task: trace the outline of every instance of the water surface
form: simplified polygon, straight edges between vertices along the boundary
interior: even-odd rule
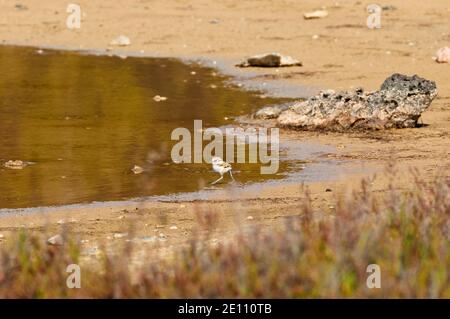
[[[194,119],[202,119],[204,127],[218,127],[232,123],[232,118],[242,114],[247,114],[267,104],[284,102],[280,99],[262,98],[256,93],[246,92],[226,84],[228,79],[215,73],[213,69],[184,64],[177,60],[149,58],[126,58],[82,55],[74,53],[46,50],[40,53],[35,49],[2,46],[0,50],[0,162],[18,159],[35,163],[19,171],[0,167],[0,208],[34,207],[108,200],[121,200],[139,196],[158,195],[197,190],[218,177],[208,164],[174,164],[170,158],[170,149],[175,142],[170,140],[171,131],[177,127],[192,128]],[[240,183],[259,182],[264,180],[282,178],[290,168],[289,163],[281,162],[279,173],[271,175],[259,175],[260,164],[235,164],[236,178]],[[130,170],[135,164],[145,168],[144,173],[136,175]],[[168,97],[166,101],[157,102],[152,99],[156,95]]]

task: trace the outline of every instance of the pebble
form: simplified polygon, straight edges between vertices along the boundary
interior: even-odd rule
[[[169,228],[171,230],[177,230],[178,228],[178,227],[174,225]]]
[[[127,46],[131,44],[131,43],[130,39],[127,36],[121,35],[111,41],[110,44],[110,45],[115,46]]]
[[[255,218],[253,216],[249,216],[248,215],[247,220],[252,220]]]
[[[58,234],[58,235],[53,236],[48,239],[47,242],[50,245],[61,246],[63,244],[63,240],[62,236]]]
[[[5,238],[4,234],[0,233],[0,240],[3,240]]]
[[[158,95],[157,95],[153,97],[153,100],[157,102],[163,101],[167,100],[167,97],[162,96]]]
[[[141,167],[136,165],[132,168],[132,170],[134,173],[135,174],[139,174],[143,172],[145,170]]]
[[[12,169],[22,169],[28,165],[28,163],[20,160],[10,160],[4,163],[5,168],[6,167]]]
[[[436,54],[437,55],[435,59],[437,63],[449,63],[450,61],[450,49],[449,47],[446,47],[439,49]]]
[[[329,15],[327,10],[316,10],[316,11],[304,13],[304,18],[308,20],[309,19],[316,19],[323,18]]]
[[[128,236],[128,233],[115,233],[113,236],[113,238],[118,239],[123,238]]]

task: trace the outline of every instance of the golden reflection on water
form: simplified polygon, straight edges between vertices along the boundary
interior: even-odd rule
[[[255,94],[242,91],[224,84],[226,78],[215,75],[212,69],[182,63],[176,60],[87,56],[68,52],[46,51],[42,55],[30,48],[0,47],[0,162],[17,159],[36,163],[18,171],[0,167],[0,208],[31,207],[96,201],[125,199],[138,196],[155,195],[198,190],[200,185],[214,180],[218,177],[208,164],[174,164],[170,159],[170,149],[175,142],[170,140],[171,131],[177,127],[192,128],[194,119],[203,119],[203,128],[233,123],[228,118],[253,111],[263,105],[281,102],[270,98],[262,99]],[[281,174],[264,176],[259,174],[260,164],[234,165],[239,172],[235,176],[240,182],[259,181],[269,178],[280,178]],[[136,175],[130,170],[135,164],[146,168],[144,173]],[[156,95],[168,97],[166,101],[157,102],[152,99]],[[281,164],[280,171],[286,168]]]

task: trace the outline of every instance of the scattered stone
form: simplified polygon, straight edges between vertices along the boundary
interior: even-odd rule
[[[302,66],[301,62],[289,56],[284,56],[278,53],[270,53],[266,54],[256,55],[248,58],[244,61],[236,65],[238,67],[277,67],[298,66]]]
[[[252,216],[247,216],[247,220],[252,220],[255,218]]]
[[[37,49],[39,50],[36,50],[36,53],[41,55],[45,52],[41,49]]]
[[[382,5],[382,10],[385,11],[392,11],[397,10],[397,7],[393,5],[384,5],[383,7]]]
[[[144,170],[143,168],[137,165],[135,165],[132,169],[133,173],[135,174],[139,174],[143,172]]]
[[[96,246],[88,248],[85,250],[85,254],[93,256],[100,254],[100,251],[98,247]]]
[[[332,189],[328,188],[324,191],[327,192],[332,192]]]
[[[4,234],[0,233],[0,241],[4,239],[5,238]]]
[[[158,95],[157,95],[153,97],[153,100],[157,102],[163,101],[167,100],[167,97],[162,96]]]
[[[417,122],[423,111],[427,109],[437,94],[437,90],[435,82],[421,78],[416,75],[410,76],[395,74],[385,80],[380,89],[374,92],[366,92],[361,88],[351,91],[336,92],[332,91],[325,91],[302,102],[296,102],[280,113],[277,120],[279,126],[305,130],[330,130],[334,131],[403,128],[417,127]]]
[[[65,220],[62,219],[56,222],[58,223],[56,224],[60,225],[65,224]]]
[[[160,241],[164,241],[168,238],[167,237],[165,234],[161,233],[160,232],[158,236]]]
[[[15,8],[18,10],[23,11],[28,10],[28,7],[20,3],[16,3],[18,4],[15,4]]]
[[[319,39],[320,36],[318,35],[314,35],[313,34],[312,39],[315,40]]]
[[[304,18],[308,20],[309,19],[318,19],[323,18],[329,15],[327,10],[316,10],[316,11],[304,13]]]
[[[111,41],[110,44],[112,46],[127,46],[131,44],[131,43],[130,39],[127,36],[121,35]]]
[[[439,49],[436,54],[436,59],[435,57],[436,62],[441,63],[449,63],[450,61],[450,49],[449,47],[445,47],[440,49]]]
[[[140,238],[139,237],[140,241],[147,242],[154,242],[157,238],[154,236],[145,236]]]
[[[5,161],[4,165],[6,168],[15,169],[22,169],[26,167],[29,163],[19,160],[10,160],[6,162]]]
[[[113,236],[113,238],[117,239],[124,238],[128,236],[128,233],[114,233]]]
[[[63,245],[63,240],[62,236],[58,234],[58,235],[53,236],[48,239],[47,242],[50,245],[59,246]]]
[[[271,119],[276,118],[280,115],[283,110],[281,106],[268,106],[261,109],[256,112],[255,117],[261,119]]]

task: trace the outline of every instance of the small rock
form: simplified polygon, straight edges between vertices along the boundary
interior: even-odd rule
[[[318,19],[323,18],[329,15],[327,10],[316,10],[316,11],[304,13],[304,18],[308,20],[309,19]]]
[[[255,218],[252,216],[247,216],[247,220],[252,220]]]
[[[168,229],[172,230],[176,230],[179,228],[175,225],[172,226]]]
[[[58,234],[58,235],[53,236],[48,239],[47,242],[50,245],[60,246],[63,245],[63,240],[62,236]]]
[[[139,237],[140,241],[147,242],[154,242],[157,238],[154,236],[145,236],[140,238]]]
[[[113,236],[113,238],[118,239],[123,238],[128,236],[128,233],[114,233]]]
[[[130,39],[127,36],[121,35],[111,41],[110,44],[110,45],[115,46],[127,46],[131,44],[131,43]]]
[[[391,11],[398,10],[396,9],[398,8],[393,5],[384,5],[383,7],[382,5],[382,10],[385,11]]]
[[[85,251],[86,254],[89,255],[98,255],[100,252],[99,248],[96,246],[88,248]]]
[[[159,235],[159,238],[166,238],[167,236],[163,233],[159,233],[158,237]]]
[[[0,240],[3,240],[5,238],[4,234],[0,233]]]
[[[332,189],[328,188],[324,191],[327,192],[332,192]]]
[[[271,53],[267,54],[256,55],[248,58],[244,61],[235,66],[242,67],[277,67],[298,66],[302,66],[301,62],[289,56],[284,56],[278,53]]]
[[[64,224],[66,222],[62,219],[58,221],[57,224],[60,225]]]
[[[5,167],[12,169],[21,169],[25,168],[28,164],[29,163],[19,160],[10,160],[5,163],[4,164]]]
[[[260,110],[256,112],[255,117],[261,119],[269,119],[276,118],[280,115],[282,111],[279,107],[275,106],[267,106],[269,107],[265,107]]]
[[[450,49],[449,47],[445,47],[440,49],[439,49],[436,54],[436,59],[435,57],[436,62],[441,63],[449,63],[450,61]]]
[[[45,52],[41,49],[37,49],[39,50],[36,50],[36,53],[41,55],[42,54]]]
[[[136,165],[132,168],[133,173],[135,174],[139,174],[143,172],[145,170],[141,167]]]
[[[162,96],[158,95],[157,95],[153,97],[153,100],[157,102],[163,101],[167,100],[167,97]]]
[[[15,8],[18,10],[23,11],[28,10],[28,7],[22,4],[18,3],[16,5],[15,3]]]

